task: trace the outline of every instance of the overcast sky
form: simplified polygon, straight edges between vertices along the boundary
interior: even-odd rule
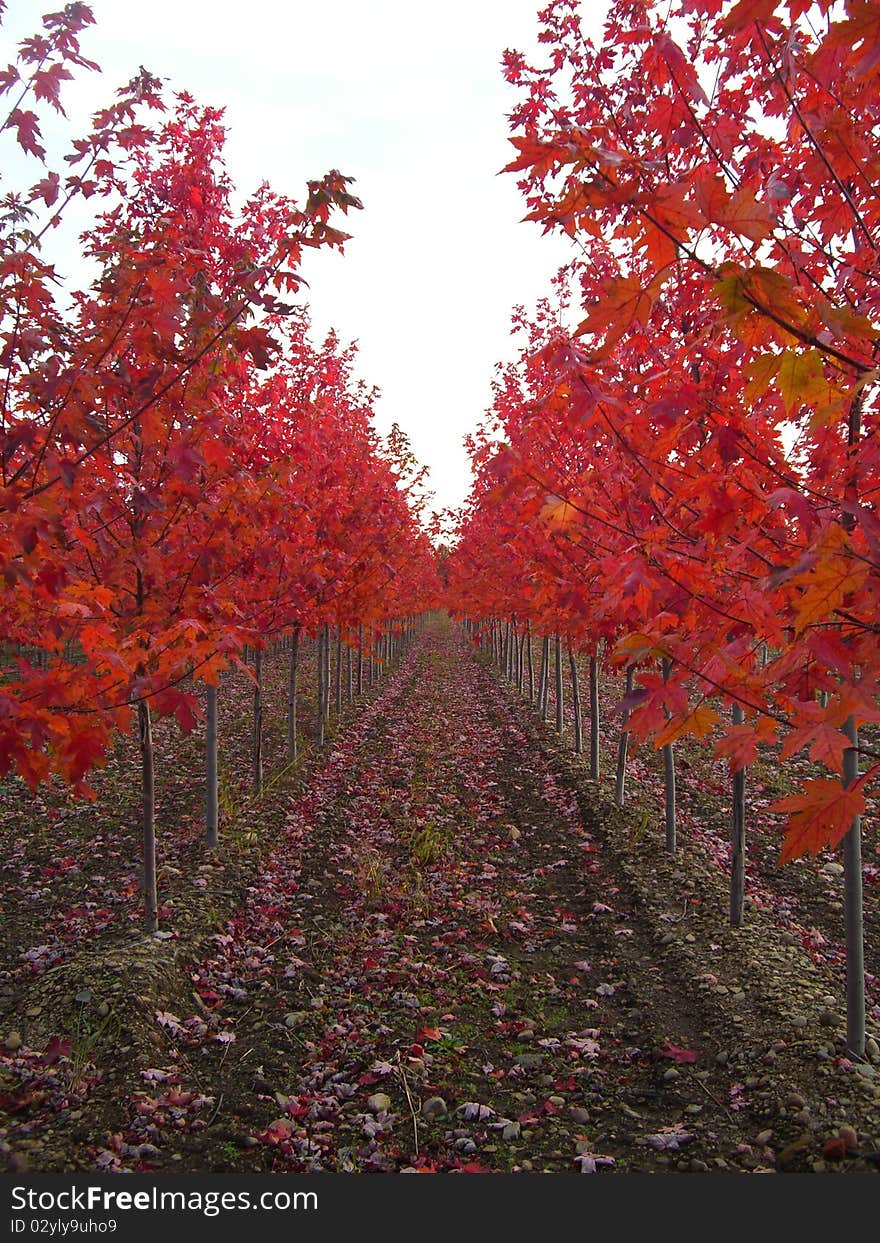
[[[503,48],[534,50],[539,0],[450,0],[427,6],[408,0],[246,0],[153,0],[146,6],[119,0],[92,0],[97,23],[83,34],[82,51],[104,70],[74,97],[84,109],[98,106],[141,65],[207,104],[226,107],[229,170],[240,190],[249,191],[265,178],[278,190],[301,198],[305,182],[334,167],[353,177],[365,210],[351,216],[346,254],[311,254],[305,270],[315,325],[321,333],[332,324],[343,339],[359,341],[361,375],[382,390],[376,424],[383,433],[396,420],[410,436],[415,454],[429,466],[438,507],[459,505],[470,487],[462,441],[488,405],[494,364],[510,354],[509,312],[516,303],[531,304],[548,289],[549,279],[569,254],[562,240],[542,236],[537,225],[519,222],[526,211],[512,175],[496,175],[511,156],[506,115],[516,99],[500,73]],[[35,29],[40,15],[62,3],[9,0],[0,59],[4,64],[14,42]],[[592,15],[606,6],[587,0]]]

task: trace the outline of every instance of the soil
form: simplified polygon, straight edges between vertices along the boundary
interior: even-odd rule
[[[132,837],[120,832],[120,808],[130,827],[138,793],[124,749],[102,781],[94,807],[71,806],[57,790],[35,809],[16,786],[4,788],[6,970],[0,993],[0,1148],[11,1171],[392,1172],[408,1170],[480,1172],[876,1172],[880,1145],[880,1083],[876,999],[872,991],[869,1054],[862,1063],[846,1057],[836,879],[820,866],[778,870],[764,841],[750,855],[752,891],[743,928],[729,928],[723,839],[725,787],[692,767],[678,850],[670,856],[655,831],[651,757],[636,757],[630,805],[616,808],[607,781],[590,781],[587,765],[485,661],[459,629],[438,620],[422,633],[387,680],[335,722],[326,751],[285,772],[277,726],[276,779],[259,802],[245,795],[248,684],[241,678],[227,696],[231,799],[220,851],[205,851],[199,836],[198,739],[165,738],[168,779],[161,935],[140,932]],[[267,674],[281,716],[285,662],[278,658]],[[602,758],[609,763],[614,740],[610,725]]]

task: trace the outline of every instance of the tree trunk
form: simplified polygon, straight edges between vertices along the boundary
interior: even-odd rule
[[[730,896],[730,923],[732,927],[741,927],[743,922],[745,879],[745,792],[746,770],[742,768],[733,774],[732,827],[732,850]],[[740,704],[734,704],[732,715],[734,725],[741,725],[744,721],[744,713]]]
[[[579,685],[578,670],[576,657],[573,649],[569,648],[569,659],[572,693],[572,700],[574,720],[574,747],[577,754],[583,753],[583,737],[581,707]]]
[[[253,697],[253,763],[252,786],[255,793],[259,795],[262,791],[263,775],[262,736],[262,663],[263,653],[261,648],[256,648],[254,656],[254,663],[255,683]]]
[[[665,805],[665,843],[667,851],[675,854],[676,846],[676,799],[674,749],[674,744],[670,742],[663,746]],[[670,659],[662,659],[662,672],[664,681],[668,681],[672,666]]]
[[[599,718],[599,665],[598,654],[592,654],[589,659],[590,729],[590,775],[593,780],[598,781],[600,776]]]
[[[335,710],[337,717],[341,715],[342,703],[342,646],[341,633],[337,631],[336,647],[335,692]]]
[[[217,706],[217,686],[207,685],[206,693],[206,847],[215,848],[218,841],[219,800],[218,795],[218,731]]]
[[[346,697],[348,705],[353,702],[353,654],[350,645],[346,645],[347,676],[346,678],[347,686]]]
[[[556,698],[555,713],[556,729],[557,733],[562,734],[564,726],[563,679],[561,638],[558,632],[555,638],[555,690]]]
[[[357,669],[357,696],[363,695],[363,625],[359,623],[358,630]]]
[[[331,651],[330,630],[329,623],[325,623],[324,628],[324,660],[325,664],[323,688],[324,689],[323,710],[324,721],[329,720],[330,712],[331,676]]]
[[[325,672],[324,649],[324,628],[322,624],[318,627],[317,638],[317,695],[316,718],[317,746],[322,748],[324,744],[324,688]]]
[[[549,700],[549,679],[550,645],[549,635],[542,638],[542,651],[539,681],[539,702],[541,718],[546,721],[548,716]]]
[[[298,664],[300,627],[296,626],[293,631],[291,638],[288,687],[288,705],[287,722],[288,744],[288,758],[290,763],[296,762],[298,751],[297,729],[298,725],[297,719]]]
[[[530,702],[534,703],[535,695],[535,685],[533,659],[532,638],[530,620],[527,624],[527,650],[526,648],[529,689],[529,696]]]
[[[860,1059],[864,1058],[866,1019],[864,949],[863,892],[861,838],[861,817],[856,815],[843,841],[844,883],[844,916],[846,941],[847,1053]],[[843,729],[853,745],[844,751],[843,771],[844,786],[851,786],[858,780],[859,772],[858,730],[851,716]]]
[[[628,749],[628,735],[627,725],[629,714],[628,709],[624,715],[623,725],[618,746],[615,788],[615,801],[618,806],[623,806],[625,797],[625,788],[626,768]],[[629,696],[633,689],[635,669],[629,666],[626,671],[625,690],[625,696]]]
[[[142,829],[143,885],[145,924],[148,932],[153,933],[158,930],[158,902],[157,897],[154,774],[154,755],[149,704],[142,698],[138,703],[138,717],[142,775]]]

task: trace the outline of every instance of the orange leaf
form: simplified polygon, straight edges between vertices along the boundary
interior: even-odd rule
[[[863,815],[865,808],[865,797],[858,785],[844,787],[839,779],[829,778],[805,779],[803,793],[793,795],[770,804],[768,810],[788,814],[780,862],[785,863],[809,853],[816,855],[823,847],[835,847],[850,829],[856,816]]]
[[[842,772],[843,752],[851,746],[848,737],[825,720],[809,723],[794,730],[785,738],[781,750],[781,757],[784,761],[810,743],[810,759],[823,763],[830,768]]]
[[[706,737],[720,721],[718,713],[706,703],[698,705],[684,717],[673,717],[667,725],[654,739],[654,745],[657,750],[683,736],[692,736],[698,739]]]

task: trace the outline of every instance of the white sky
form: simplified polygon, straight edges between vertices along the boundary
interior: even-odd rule
[[[354,189],[365,209],[350,216],[345,257],[323,252],[310,256],[304,268],[317,336],[332,325],[344,340],[359,341],[361,375],[382,389],[376,424],[383,433],[395,420],[405,429],[420,460],[429,465],[438,508],[459,504],[469,489],[468,465],[461,442],[488,405],[494,364],[510,354],[509,317],[515,303],[530,305],[549,289],[549,278],[569,256],[564,242],[521,220],[526,210],[513,176],[496,174],[511,157],[506,116],[517,96],[500,75],[500,57],[505,47],[534,50],[540,0],[448,0],[431,6],[412,0],[235,0],[152,0],[148,6],[121,0],[92,0],[97,24],[83,32],[82,49],[104,72],[65,97],[88,113],[143,66],[204,103],[227,108],[229,172],[244,193],[266,178],[276,189],[302,199],[306,181],[334,167],[356,178]],[[35,30],[41,14],[62,4],[60,0],[10,0],[0,36],[0,62],[5,63],[14,42]],[[598,18],[607,5],[587,0],[584,7]]]

